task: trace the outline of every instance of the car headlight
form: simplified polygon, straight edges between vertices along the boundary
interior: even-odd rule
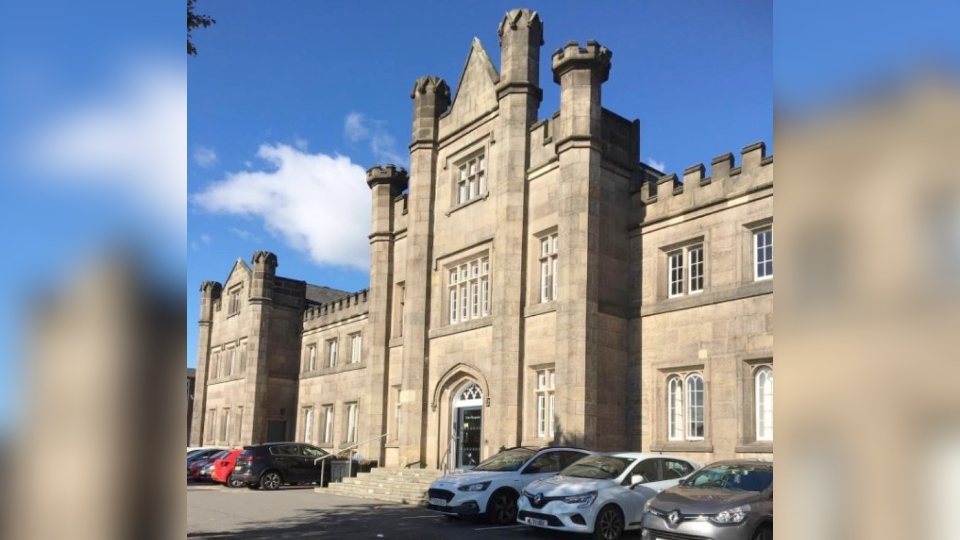
[[[715,516],[710,517],[710,520],[719,524],[738,524],[743,522],[746,518],[750,509],[750,505],[749,504],[722,511]]]
[[[564,503],[577,505],[582,508],[590,506],[595,500],[598,492],[594,491],[577,495],[567,496],[562,499]]]
[[[650,511],[653,499],[649,498],[645,503],[643,507],[643,512],[644,514]]]
[[[487,481],[488,482],[483,482],[465,485],[458,488],[459,491],[464,492],[478,492],[486,490],[489,486],[491,482]]]

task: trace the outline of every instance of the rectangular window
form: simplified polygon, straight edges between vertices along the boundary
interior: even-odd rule
[[[355,402],[346,404],[347,420],[347,424],[346,443],[353,443],[357,442],[358,404]]]
[[[362,356],[362,339],[360,333],[356,333],[351,336],[351,363],[357,363],[361,362]]]
[[[396,287],[397,292],[396,297],[397,312],[395,330],[394,334],[397,338],[403,335],[404,310],[405,302],[405,283],[398,283]]]
[[[309,344],[308,347],[306,371],[310,372],[316,370],[316,363],[317,353],[315,344]]]
[[[332,444],[333,440],[333,432],[334,410],[332,405],[327,405],[323,407],[324,411],[324,426],[322,443]]]
[[[481,155],[473,158],[458,167],[457,191],[458,195],[457,204],[462,204],[486,194],[485,166],[485,157]]]
[[[773,278],[773,257],[772,234],[772,228],[766,228],[754,231],[754,258],[755,280],[761,280]]]
[[[230,409],[223,409],[223,415],[221,419],[220,430],[220,434],[219,441],[222,443],[229,443],[228,437],[230,432]]]
[[[215,434],[216,432],[216,410],[211,408],[208,412],[207,424],[204,428],[204,433],[207,434],[207,442],[212,443],[216,442]]]
[[[211,379],[215,379],[219,377],[220,352],[213,352],[211,360],[211,366],[209,378]]]
[[[231,348],[229,351],[229,356],[230,358],[228,366],[228,371],[227,376],[232,376],[236,372],[237,364],[236,366],[237,357],[236,352],[236,348]]]
[[[244,373],[246,369],[247,359],[247,343],[245,342],[241,344],[240,354],[239,373]]]
[[[537,401],[537,435],[542,438],[554,436],[555,410],[555,373],[553,369],[545,369],[537,372],[537,385],[535,390]]]
[[[401,388],[396,386],[394,400],[395,398],[394,409],[394,433],[393,440],[399,440],[400,421],[401,415]]]
[[[232,315],[238,313],[240,309],[240,289],[236,289],[230,292],[230,297],[229,314]]]
[[[558,246],[558,235],[555,233],[541,239],[540,258],[540,263],[541,273],[540,280],[541,302],[548,302],[557,299],[557,284],[558,256],[557,250]]]
[[[337,366],[337,339],[332,339],[327,341],[327,347],[328,365],[327,367],[331,368]]]
[[[235,441],[242,441],[243,412],[243,407],[238,405],[237,410],[237,415],[238,419],[237,420],[236,437]]]
[[[704,288],[705,263],[704,258],[704,244],[697,244],[668,253],[668,297],[675,297],[687,294],[694,294],[702,292]]]
[[[490,285],[489,276],[490,266],[488,258],[483,257],[458,266],[449,270],[448,294],[449,308],[449,320],[451,324],[479,318],[488,315],[490,311]]]
[[[703,291],[704,280],[703,269],[703,245],[698,245],[688,249],[689,269],[689,293],[692,294],[698,293]]]
[[[304,409],[304,421],[303,442],[310,444],[312,444],[313,426],[313,410],[310,406]]]

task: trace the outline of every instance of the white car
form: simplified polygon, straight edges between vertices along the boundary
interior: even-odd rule
[[[518,522],[540,528],[572,532],[593,534],[594,539],[617,540],[625,530],[640,528],[645,502],[664,489],[675,486],[682,480],[698,470],[700,465],[683,458],[645,453],[605,453],[587,456],[563,470],[557,475],[531,483],[523,491],[518,504]]]
[[[517,514],[517,501],[523,488],[534,481],[555,475],[569,465],[593,453],[579,448],[557,447],[536,448],[518,447],[502,451],[482,462],[470,471],[449,474],[433,482],[428,491],[428,509],[455,516],[484,515],[495,524],[514,524]]]

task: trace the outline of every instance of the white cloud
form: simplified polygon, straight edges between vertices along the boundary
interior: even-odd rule
[[[201,168],[211,168],[218,162],[218,158],[214,150],[200,145],[195,151],[193,155],[195,161]]]
[[[660,172],[664,172],[666,167],[664,162],[660,162],[651,158],[647,160],[647,164]]]
[[[100,188],[110,196],[121,196],[123,206],[133,204],[160,224],[176,232],[182,240],[186,238],[187,144],[187,84],[185,63],[141,62],[131,69],[119,70],[116,84],[52,117],[36,132],[25,137],[27,148],[23,155],[32,167],[49,181],[86,188]]]
[[[270,164],[269,170],[242,171],[229,174],[222,180],[193,195],[192,200],[201,207],[211,212],[257,217],[262,220],[266,229],[281,238],[287,245],[308,255],[315,262],[324,266],[346,266],[365,270],[369,268],[370,193],[365,181],[365,169],[344,156],[330,156],[322,153],[312,154],[284,144],[263,144],[256,155]],[[240,229],[230,229],[239,236]]]
[[[395,138],[385,128],[386,122],[374,119],[370,119],[361,113],[351,112],[345,117],[344,126],[344,135],[351,142],[369,141],[371,150],[376,159],[386,162],[406,166],[408,162],[408,156],[403,155],[398,152]]]
[[[242,240],[247,241],[254,241],[259,242],[260,238],[249,231],[244,229],[240,229],[235,227],[231,227],[227,230],[234,234]]]

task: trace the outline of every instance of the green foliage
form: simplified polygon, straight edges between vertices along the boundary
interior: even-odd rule
[[[210,16],[195,13],[195,5],[197,0],[187,0],[187,49],[188,55],[197,55],[197,48],[192,44],[191,38],[193,29],[201,27],[206,28],[217,22]]]

